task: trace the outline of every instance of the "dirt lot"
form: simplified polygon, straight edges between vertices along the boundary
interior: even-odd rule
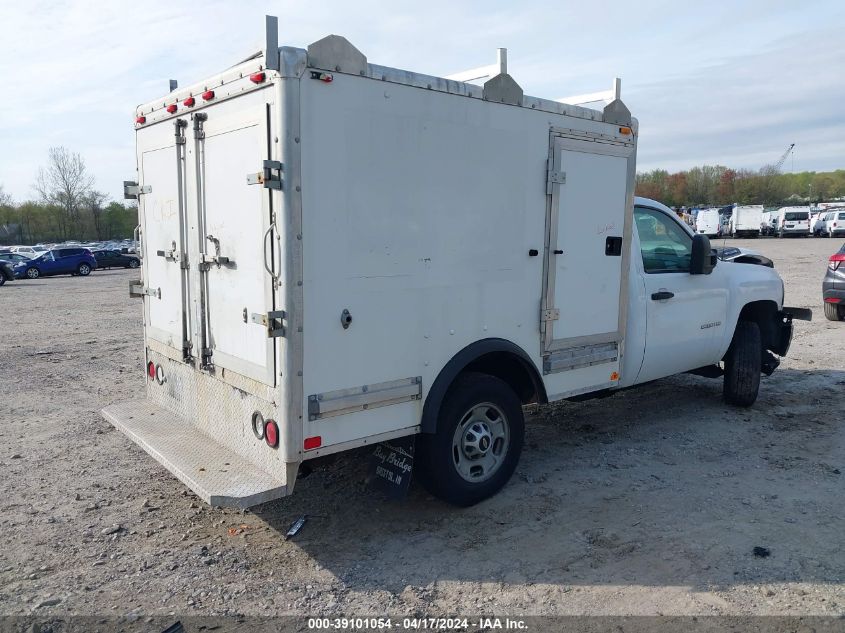
[[[845,323],[827,323],[820,309],[820,281],[837,239],[730,241],[755,248],[773,258],[786,283],[786,303],[816,310],[813,323],[798,322],[791,354],[772,377],[763,380],[759,402],[750,410],[731,409],[721,402],[721,381],[687,376],[667,379],[602,400],[546,406],[529,412],[525,450],[517,473],[502,494],[465,511],[443,505],[416,487],[403,503],[387,502],[364,486],[366,453],[348,454],[298,482],[296,495],[246,513],[208,508],[97,413],[103,405],[143,394],[140,303],[127,297],[128,272],[103,270],[87,278],[56,278],[8,284],[0,290],[2,381],[0,408],[0,613],[7,614],[452,614],[845,614],[845,418]],[[293,541],[282,538],[289,525],[302,514],[314,515]],[[754,556],[754,547],[767,548],[769,557]]]

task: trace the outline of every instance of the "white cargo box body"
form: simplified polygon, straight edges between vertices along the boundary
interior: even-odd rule
[[[143,279],[146,353],[152,368],[146,401],[109,407],[104,414],[211,504],[247,506],[290,493],[301,460],[430,429],[424,410],[435,381],[468,349],[516,349],[538,377],[540,399],[553,399],[615,386],[620,379],[633,199],[636,123],[618,99],[601,112],[525,96],[508,75],[499,75],[483,87],[372,65],[344,39],[331,36],[304,50],[288,48],[249,60],[219,76],[139,108],[137,130]],[[268,446],[261,421],[274,420],[279,430],[278,446]],[[236,470],[243,473],[236,486],[226,478]]]
[[[755,236],[759,234],[763,218],[764,205],[742,205],[734,208],[732,219],[732,232],[734,236]]]

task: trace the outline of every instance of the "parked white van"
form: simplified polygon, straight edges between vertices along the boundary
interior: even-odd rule
[[[707,235],[709,237],[715,237],[721,234],[721,219],[718,208],[710,208],[708,209],[700,210],[696,216],[695,227],[696,233]]]
[[[789,235],[800,236],[806,236],[810,235],[809,207],[782,207],[778,212],[776,230],[778,237],[784,237]]]

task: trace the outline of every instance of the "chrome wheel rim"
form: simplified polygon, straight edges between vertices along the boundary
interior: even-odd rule
[[[79,269],[80,274],[85,275],[86,275],[90,272],[90,268],[86,265],[81,265]]]
[[[508,420],[501,408],[492,403],[487,402],[475,405],[462,416],[453,436],[452,449],[453,465],[463,479],[472,483],[480,483],[492,477],[501,467],[508,452],[510,437]]]
[[[39,274],[38,270],[33,268],[34,269],[29,269],[26,274],[28,278],[33,279],[38,278]]]

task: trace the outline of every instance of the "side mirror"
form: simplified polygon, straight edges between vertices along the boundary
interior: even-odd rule
[[[711,248],[709,238],[705,235],[696,233],[693,237],[690,266],[690,274],[695,275],[710,274],[716,266],[717,260],[717,256]]]

